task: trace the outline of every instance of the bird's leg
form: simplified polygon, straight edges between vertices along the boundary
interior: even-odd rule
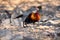
[[[27,24],[28,23],[23,22],[23,26],[24,28],[28,27]],[[25,25],[27,26],[24,26]]]
[[[26,27],[28,27],[27,23],[26,22]]]
[[[25,29],[25,25],[24,27],[25,23],[23,21],[23,26]]]
[[[24,21],[23,23],[23,27],[26,28],[26,25],[25,27],[26,23]]]
[[[34,21],[33,24],[33,28],[35,24],[35,23]]]
[[[10,19],[10,25],[12,26],[11,22],[12,23],[11,21],[11,17]]]
[[[40,21],[39,19],[37,26],[41,25],[40,24]]]

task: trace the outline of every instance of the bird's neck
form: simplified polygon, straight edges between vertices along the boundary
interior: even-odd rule
[[[39,20],[40,19],[40,15],[39,12],[36,12],[35,15],[36,15],[36,19]]]
[[[35,15],[39,15],[39,14],[38,10],[35,14]]]

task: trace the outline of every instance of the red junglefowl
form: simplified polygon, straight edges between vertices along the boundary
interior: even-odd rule
[[[41,8],[42,10],[42,6],[38,6],[37,8],[36,6],[36,12],[32,12],[28,15],[23,23],[25,23],[27,27],[27,24],[31,23],[35,24],[34,23],[39,21],[40,20],[42,15],[40,13]],[[23,27],[25,27],[24,24]]]
[[[41,16],[38,11],[35,13],[33,12],[29,14],[27,18],[26,18],[24,22],[26,25],[30,23],[33,23],[34,25],[34,23],[39,21],[41,18]],[[24,24],[23,26],[25,27]]]

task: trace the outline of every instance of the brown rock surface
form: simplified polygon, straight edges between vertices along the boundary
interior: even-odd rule
[[[37,6],[41,3],[42,3],[46,4],[44,3],[48,2],[53,5],[60,5],[60,1],[56,0],[58,1],[54,0],[0,0],[0,4],[3,5],[7,6],[8,7],[4,9],[13,10],[17,5],[21,4],[24,6],[22,8],[26,10],[27,9],[29,8],[27,7],[33,6]],[[28,5],[25,5],[26,4]],[[20,6],[21,6],[22,5],[20,5]]]

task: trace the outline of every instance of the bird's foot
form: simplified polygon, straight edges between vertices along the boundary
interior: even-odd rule
[[[22,27],[27,28],[29,26],[24,26]]]

